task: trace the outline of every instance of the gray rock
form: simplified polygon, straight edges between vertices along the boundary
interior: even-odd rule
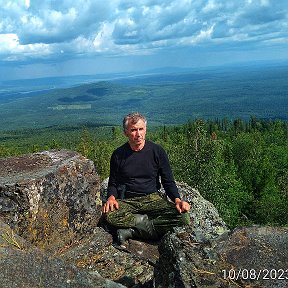
[[[217,210],[213,204],[202,197],[199,191],[182,182],[176,182],[177,186],[179,190],[179,193],[182,199],[188,202],[191,206],[189,213],[191,222],[190,226],[190,230],[193,231],[194,238],[200,241],[216,238],[220,235],[229,231],[226,224],[220,216]],[[182,229],[178,229],[179,232]]]
[[[277,287],[281,288],[288,287],[288,273],[287,269],[288,249],[288,228],[258,227],[247,227],[236,229],[228,234],[224,234],[219,237],[207,242],[197,242],[193,236],[193,231],[187,230],[188,231],[175,232],[165,236],[159,247],[160,256],[158,264],[155,270],[155,277],[156,287],[228,287],[255,287],[268,288]]]
[[[0,287],[18,288],[37,287],[53,288],[68,287],[92,287],[105,287],[109,288],[126,287],[110,280],[102,278],[99,274],[79,269],[71,263],[68,263],[58,258],[45,253],[39,249],[31,245],[24,239],[15,234],[9,226],[0,221]]]
[[[0,159],[0,287],[125,287],[141,288],[160,287],[275,287],[287,287],[288,228],[256,227],[238,228],[231,233],[213,205],[202,197],[198,191],[183,183],[177,183],[182,198],[191,204],[190,218],[192,223],[185,227],[179,227],[164,236],[160,244],[129,240],[125,248],[120,248],[113,245],[111,235],[97,226],[101,213],[101,203],[105,198],[108,178],[101,185],[93,163],[75,152],[64,150],[60,151],[49,151],[17,157]]]
[[[249,287],[280,288],[288,287],[288,227],[266,227],[255,226],[251,227],[237,228],[229,236],[227,240],[214,241],[212,248],[217,254],[219,259],[222,259],[225,263],[229,264],[229,270],[224,271],[226,278],[229,276],[229,271],[233,279],[240,283]],[[233,275],[235,271],[237,275]]]
[[[112,236],[98,226],[94,231],[94,233],[71,246],[58,252],[57,256],[66,261],[73,264],[79,268],[98,274],[105,278],[111,279],[128,287],[141,287],[152,281],[154,276],[154,268],[150,261],[154,261],[154,265],[158,257],[158,248],[153,245],[133,240],[129,242],[127,249],[117,249],[112,244]]]
[[[26,240],[18,235],[6,224],[0,219],[0,248],[13,248],[23,250],[27,250],[31,248],[34,248],[34,246]]]
[[[77,240],[90,233],[92,227],[96,226],[101,215],[100,209],[101,205],[100,192],[99,193],[100,182],[94,166],[93,162],[72,151],[60,150],[62,151],[49,151],[17,157],[0,159],[0,215],[4,221],[20,235],[39,247],[50,251],[54,251]]]

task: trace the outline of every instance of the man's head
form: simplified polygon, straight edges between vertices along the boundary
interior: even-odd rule
[[[123,120],[123,127],[125,135],[127,136],[129,140],[128,141],[130,145],[133,150],[140,150],[144,147],[146,134],[146,129],[147,121],[145,117],[139,113],[137,112],[133,112],[133,113],[126,115]]]
[[[141,114],[138,112],[132,112],[124,117],[123,122],[123,129],[124,133],[126,132],[128,127],[128,123],[135,124],[140,120],[142,120],[147,126],[147,121],[145,117]]]

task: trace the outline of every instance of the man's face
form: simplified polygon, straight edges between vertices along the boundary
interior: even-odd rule
[[[145,144],[146,130],[146,125],[144,121],[140,119],[136,124],[132,124],[130,119],[128,122],[128,126],[126,132],[125,130],[125,135],[127,136],[129,140],[129,145],[130,143],[131,147],[140,147]]]

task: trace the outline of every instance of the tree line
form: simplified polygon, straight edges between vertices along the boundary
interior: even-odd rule
[[[147,138],[163,146],[168,154],[176,181],[184,182],[199,190],[202,196],[214,204],[223,218],[230,227],[255,224],[268,225],[288,225],[288,122],[280,120],[265,120],[252,117],[247,121],[236,119],[232,120],[224,119],[206,120],[198,119],[176,126],[148,127]],[[0,156],[4,157],[40,151],[50,149],[70,149],[75,150],[94,161],[98,174],[104,179],[109,176],[109,165],[110,157],[114,149],[126,141],[120,127],[106,127],[90,128],[84,127],[77,130],[61,129],[56,133],[53,129],[30,132],[20,137],[14,137],[10,135],[11,141],[0,141]]]

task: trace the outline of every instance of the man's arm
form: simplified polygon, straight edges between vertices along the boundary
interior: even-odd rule
[[[115,151],[114,151],[111,156],[110,161],[110,169],[108,185],[107,190],[107,194],[108,198],[113,195],[116,199],[118,195],[117,190],[117,180],[118,164],[117,157]]]
[[[176,208],[179,212],[180,213],[188,212],[190,210],[190,206],[188,202],[181,200],[180,197],[178,189],[174,180],[173,174],[170,165],[168,157],[164,149],[160,149],[160,169],[161,181],[165,191],[171,200],[173,200],[175,204]]]
[[[165,191],[169,198],[170,198],[174,203],[176,198],[180,199],[180,195],[179,194],[178,189],[174,180],[173,174],[171,169],[170,164],[167,153],[166,152],[159,144],[158,146],[159,167],[159,174],[161,178],[161,184],[162,184]]]
[[[103,213],[107,213],[110,211],[114,211],[114,209],[119,209],[119,205],[116,199],[118,193],[117,192],[117,179],[116,175],[118,170],[118,164],[115,151],[114,151],[111,156],[110,161],[110,172],[107,190],[107,194],[108,198],[105,204],[103,205],[102,210]]]

